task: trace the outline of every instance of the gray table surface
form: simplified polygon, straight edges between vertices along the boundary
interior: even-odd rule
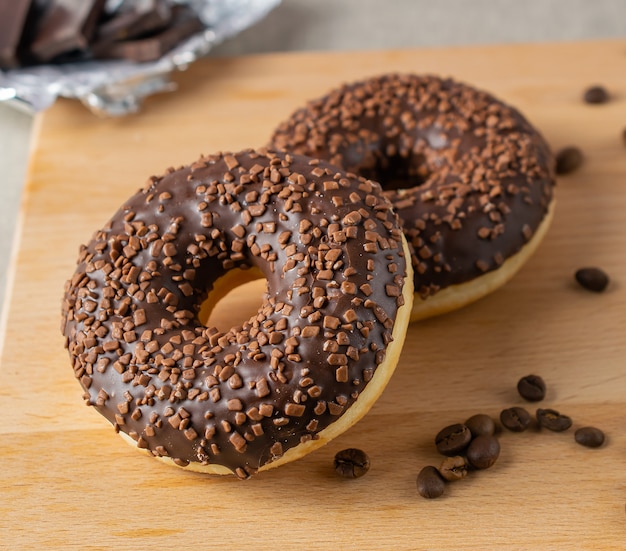
[[[211,54],[220,56],[279,51],[376,49],[429,46],[594,39],[626,36],[626,0],[323,0],[283,0],[282,4],[267,16],[263,21],[214,49]],[[3,172],[0,187],[0,308],[3,304],[7,280],[6,273],[10,260],[25,175],[32,130],[32,116],[0,103],[0,166]]]

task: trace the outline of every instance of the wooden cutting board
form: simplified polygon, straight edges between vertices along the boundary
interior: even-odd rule
[[[0,477],[2,485],[0,547],[8,549],[454,549],[625,549],[626,541],[626,149],[620,134],[626,125],[626,39],[600,42],[373,52],[279,54],[201,61],[177,77],[179,91],[148,99],[142,114],[117,120],[99,120],[76,102],[61,101],[39,116],[2,327]],[[243,482],[229,478],[213,478],[169,468],[132,450],[96,412],[84,406],[58,330],[63,282],[72,274],[78,248],[151,174],[192,161],[201,153],[265,144],[274,126],[308,98],[316,97],[343,81],[394,70],[446,74],[485,88],[522,109],[556,149],[571,144],[582,147],[586,162],[578,172],[559,179],[557,211],[553,226],[538,252],[511,283],[480,302],[455,313],[412,325],[394,378],[367,417],[342,436],[304,459]],[[572,431],[559,434],[542,431],[501,434],[502,454],[494,467],[448,486],[444,497],[429,501],[417,496],[414,478],[423,466],[440,462],[432,441],[439,428],[483,411],[496,417],[505,406],[523,405],[514,388],[518,379],[531,372],[544,376],[549,388],[544,407],[554,407],[572,416],[576,426],[595,425],[605,430],[609,440],[601,449],[587,449],[575,444]],[[331,466],[335,452],[346,447],[361,447],[371,456],[371,471],[358,480],[337,479]],[[258,289],[245,288],[215,315],[217,325],[228,326],[240,321],[259,304]],[[613,281],[601,296],[584,291],[573,282],[573,271],[584,265],[603,266]],[[595,82],[606,86],[614,98],[607,105],[589,106],[580,100],[584,89]]]

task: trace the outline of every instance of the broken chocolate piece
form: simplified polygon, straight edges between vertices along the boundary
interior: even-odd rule
[[[5,68],[11,68],[19,65],[18,56],[18,52],[30,5],[30,1],[14,2],[7,0],[0,0],[0,23],[2,27],[0,31],[0,67]]]
[[[47,62],[60,55],[76,50],[86,50],[95,31],[96,25],[105,5],[105,0],[51,0],[49,5],[39,22],[34,40],[31,45],[30,50],[37,60]]]
[[[144,62],[156,60],[183,40],[203,29],[203,24],[191,10],[182,6],[177,6],[176,12],[170,25],[160,33],[141,39],[94,45],[93,50],[94,57],[101,59],[126,59],[138,62]]]
[[[29,16],[33,9],[32,2],[28,0],[17,1],[13,0],[0,0],[0,68],[5,69],[11,69],[19,66],[27,29],[27,23]]]
[[[168,26],[172,18],[172,9],[166,0],[139,0],[124,5],[111,19],[99,25],[96,34],[95,41],[99,43],[119,41],[142,37],[147,34],[157,32]]]

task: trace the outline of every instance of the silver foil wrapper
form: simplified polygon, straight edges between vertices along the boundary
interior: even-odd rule
[[[128,61],[85,61],[72,63],[41,65],[0,72],[0,101],[6,101],[15,106],[33,112],[41,111],[52,105],[58,97],[74,98],[80,100],[94,113],[104,116],[121,116],[138,111],[143,98],[154,93],[174,90],[175,86],[169,77],[174,71],[183,70],[200,57],[204,56],[216,45],[260,20],[271,10],[279,4],[281,0],[190,0],[186,2],[178,0],[172,3],[187,4],[193,8],[205,26],[203,31],[183,41],[158,60],[153,62],[139,63]],[[106,7],[113,9],[127,0],[109,0]]]

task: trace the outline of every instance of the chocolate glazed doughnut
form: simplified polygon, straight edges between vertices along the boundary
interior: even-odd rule
[[[452,80],[429,76],[391,74],[342,86],[322,98],[310,102],[278,127],[271,140],[272,147],[325,159],[344,169],[381,182],[402,221],[405,234],[412,245],[416,295],[411,319],[415,320],[450,311],[484,296],[509,280],[536,249],[547,230],[553,212],[554,160],[547,143],[519,112],[488,94]]]
[[[241,478],[302,456],[342,432],[362,416],[378,397],[395,368],[408,324],[413,291],[408,249],[396,216],[377,183],[347,175],[326,163],[299,156],[251,151],[207,156],[190,165],[150,179],[81,250],[75,274],[66,285],[62,327],[74,371],[85,392],[84,398],[139,447],[153,455],[188,469],[212,473],[234,473]],[[228,288],[255,277],[267,277],[267,291],[257,314],[225,333],[201,323],[210,308]]]

